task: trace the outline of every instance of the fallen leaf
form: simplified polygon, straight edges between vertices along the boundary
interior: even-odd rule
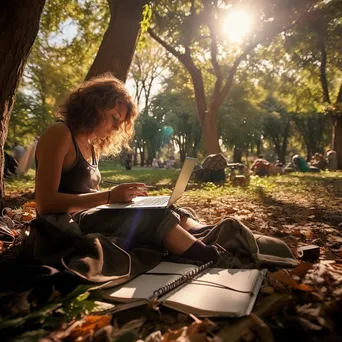
[[[309,263],[301,263],[292,270],[290,272],[291,275],[293,275],[297,276],[301,278],[303,278],[308,271],[313,268],[313,265]]]
[[[69,337],[73,340],[77,340],[78,338],[88,336],[89,334],[92,335],[97,330],[110,324],[112,317],[111,315],[89,315],[83,317],[78,326],[75,327],[70,333]]]
[[[279,281],[295,289],[296,289],[307,292],[313,292],[314,290],[311,286],[304,284],[300,284],[295,280],[287,273],[281,270],[274,273],[271,273],[270,276],[271,279]]]
[[[27,202],[23,204],[23,207],[36,208],[36,202],[30,201],[32,202]]]

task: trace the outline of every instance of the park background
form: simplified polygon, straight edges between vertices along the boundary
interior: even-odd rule
[[[137,41],[134,57],[127,75],[127,84],[139,107],[140,113],[133,142],[135,165],[151,165],[153,158],[164,159],[174,155],[179,162],[187,155],[197,157],[200,161],[208,154],[222,151],[229,161],[249,163],[261,152],[271,161],[288,162],[293,154],[300,153],[309,161],[315,152],[324,154],[327,148],[338,147],[335,129],[338,116],[337,96],[342,83],[341,52],[341,8],[339,1],[304,1],[299,5],[289,1],[283,4],[278,1],[263,3],[218,1],[211,6],[193,2],[153,1],[142,9],[141,33]],[[119,15],[126,16],[124,7],[119,14],[104,1],[60,1],[46,2],[41,18],[39,32],[27,61],[11,115],[6,146],[9,151],[15,142],[27,147],[55,120],[54,113],[70,90],[95,73],[96,64],[103,63],[102,69],[115,72],[110,56],[117,50],[126,50],[126,46],[116,45],[112,36],[112,45],[104,46],[113,29],[111,23]],[[191,13],[191,3],[199,7]]]
[[[154,157],[166,158],[175,152],[179,166],[185,155],[196,156],[199,162],[211,153],[223,152],[229,161],[247,163],[261,152],[271,161],[278,159],[286,163],[295,151],[309,159],[314,152],[323,152],[329,147],[335,148],[342,163],[341,70],[341,3],[337,0],[172,1],[168,0],[77,0],[35,1],[14,0],[1,4],[5,9],[1,12],[0,87],[1,123],[0,148],[10,151],[16,141],[26,147],[55,119],[53,114],[68,92],[82,81],[109,70],[126,83],[139,106],[140,115],[132,144],[136,160],[141,164],[128,171],[120,164],[120,157],[100,162],[104,177],[118,182],[136,179],[157,185],[153,193],[170,193],[178,172],[173,169],[158,170],[147,167]],[[293,272],[276,272],[262,293],[253,316],[240,320],[222,320],[215,325],[210,321],[168,312],[133,311],[114,314],[90,315],[97,310],[104,310],[88,287],[79,288],[64,299],[55,292],[43,305],[25,293],[19,297],[1,296],[1,329],[15,340],[94,338],[94,330],[111,327],[112,340],[134,341],[159,331],[168,340],[176,339],[208,341],[205,331],[218,340],[241,341],[287,341],[294,338],[303,341],[339,341],[341,336],[340,318],[342,298],[342,242],[341,225],[342,177],[340,171],[315,174],[292,174],[264,178],[252,177],[250,185],[246,188],[209,184],[192,184],[178,203],[198,211],[200,220],[214,223],[228,216],[238,218],[255,232],[283,238],[291,247],[313,244],[321,247],[321,261],[314,264],[305,263]],[[6,180],[4,195],[2,176],[0,172],[1,197],[27,224],[34,216],[34,169],[23,176]],[[85,325],[78,329],[73,327],[80,322]]]

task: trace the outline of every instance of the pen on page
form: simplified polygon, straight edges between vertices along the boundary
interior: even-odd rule
[[[122,183],[112,181],[110,180],[102,180],[103,183],[111,184],[114,185],[118,185]],[[145,185],[144,188],[155,188],[155,186],[151,185]]]

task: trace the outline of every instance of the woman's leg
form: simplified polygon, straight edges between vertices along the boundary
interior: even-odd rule
[[[193,230],[197,230],[207,226],[207,225],[202,224],[195,220],[187,216],[183,216],[181,219],[180,226],[186,230],[186,231]]]
[[[80,213],[74,216],[75,221],[79,224],[84,233],[101,233],[108,237],[113,237],[118,241],[114,242],[127,251],[130,251],[137,244],[149,245],[153,248],[161,249],[165,248],[172,254],[181,256],[188,259],[197,260],[204,262],[213,261],[217,260],[217,253],[212,246],[207,246],[195,237],[191,235],[191,229],[195,226],[200,227],[203,226],[189,216],[192,214],[183,209],[177,210],[151,210],[147,209],[133,210],[106,210],[92,209]],[[185,228],[180,225],[182,221]],[[190,229],[190,233],[185,229]]]
[[[181,226],[177,224],[177,225],[170,229],[165,235],[162,242],[163,242],[164,247],[168,250],[173,254],[177,255],[181,255],[182,254],[191,247],[192,244],[198,240],[194,237],[194,236],[189,233]]]
[[[165,248],[172,254],[180,256],[187,259],[195,260],[203,262],[212,262],[216,263],[219,257],[219,252],[214,246],[210,245],[206,245],[201,241],[197,239],[182,227],[178,224],[171,228],[165,235],[162,242]]]

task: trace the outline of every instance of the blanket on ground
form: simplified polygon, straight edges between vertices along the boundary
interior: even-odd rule
[[[147,245],[138,245],[126,252],[121,246],[127,246],[127,241],[117,237],[106,236],[96,233],[84,234],[69,214],[55,214],[41,216],[32,222],[32,229],[23,252],[23,260],[30,264],[39,264],[48,265],[60,269],[66,269],[78,276],[80,281],[97,284],[109,284],[113,286],[118,285],[131,279],[141,273],[145,272],[154,267],[161,261],[164,253],[162,249],[158,250]],[[279,239],[253,234],[251,230],[239,221],[232,218],[227,218],[196,235],[200,239],[206,244],[218,243],[240,259],[242,263],[246,260],[253,261],[257,267],[273,266],[292,267],[298,264],[287,245]]]

